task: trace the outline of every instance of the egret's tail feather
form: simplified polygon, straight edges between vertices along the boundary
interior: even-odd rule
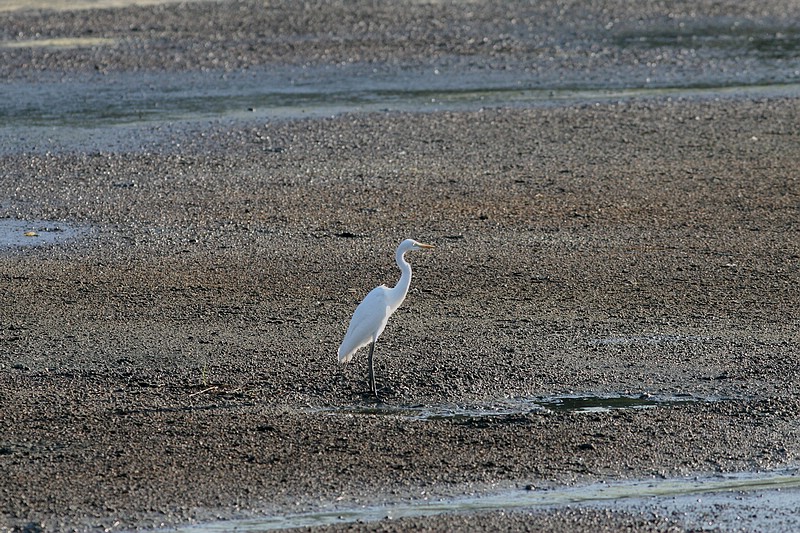
[[[349,363],[351,360],[356,350],[353,350],[348,353],[344,352],[341,347],[340,347],[338,351],[338,359],[339,363]]]
[[[369,343],[369,341],[363,342],[358,342],[354,337],[349,330],[348,332],[338,349],[338,358],[340,363],[349,363],[357,351],[365,345]]]

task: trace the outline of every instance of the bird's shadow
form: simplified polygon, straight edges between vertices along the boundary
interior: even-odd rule
[[[362,390],[354,391],[354,396],[359,399],[364,403],[372,404],[372,405],[385,403],[388,401],[396,400],[402,398],[401,392],[389,386],[382,387],[378,387],[377,393],[370,390],[368,387]]]
[[[338,376],[338,386],[342,389],[349,389],[350,393],[355,401],[373,406],[388,403],[393,403],[404,400],[410,392],[406,387],[394,387],[388,384],[382,386],[379,380],[377,386],[377,394],[371,390],[368,381],[356,376],[355,374],[360,374],[360,369],[350,370],[351,364],[341,366],[341,371]]]

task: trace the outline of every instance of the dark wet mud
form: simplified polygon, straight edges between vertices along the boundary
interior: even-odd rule
[[[22,219],[77,220],[96,229],[68,244],[6,250],[3,254],[3,463],[10,480],[3,493],[6,524],[86,527],[151,525],[307,509],[333,501],[351,504],[492,488],[498,484],[569,484],[589,480],[767,469],[794,463],[797,457],[797,295],[795,235],[798,191],[788,169],[795,168],[794,105],[781,100],[750,103],[655,104],[443,115],[358,117],[221,131],[199,141],[188,139],[184,155],[91,154],[6,157],[3,166],[18,176],[3,213]],[[436,252],[417,256],[411,293],[382,336],[376,355],[381,404],[366,394],[364,357],[339,368],[334,354],[355,304],[366,290],[398,275],[390,257],[396,242],[410,235],[437,243]],[[722,399],[666,403],[646,409],[544,409],[461,417],[409,417],[370,412],[378,405],[401,411],[448,405],[492,406],[514,398],[648,397]]]

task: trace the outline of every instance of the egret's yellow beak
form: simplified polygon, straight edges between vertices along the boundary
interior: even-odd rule
[[[427,249],[431,249],[435,248],[435,246],[430,244],[420,243],[419,243],[416,245],[420,248]]]

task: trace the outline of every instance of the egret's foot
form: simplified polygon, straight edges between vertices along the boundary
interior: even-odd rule
[[[377,392],[381,393],[383,395],[393,396],[397,396],[399,393],[399,391],[392,387],[388,385],[381,387],[378,388]]]
[[[388,385],[384,386],[377,386],[375,390],[370,387],[360,393],[364,399],[371,399],[379,402],[385,399],[395,398],[401,395],[400,391]]]
[[[379,403],[381,402],[380,395],[379,397],[378,392],[368,389],[369,390],[364,390],[359,393],[363,400],[368,402]]]

